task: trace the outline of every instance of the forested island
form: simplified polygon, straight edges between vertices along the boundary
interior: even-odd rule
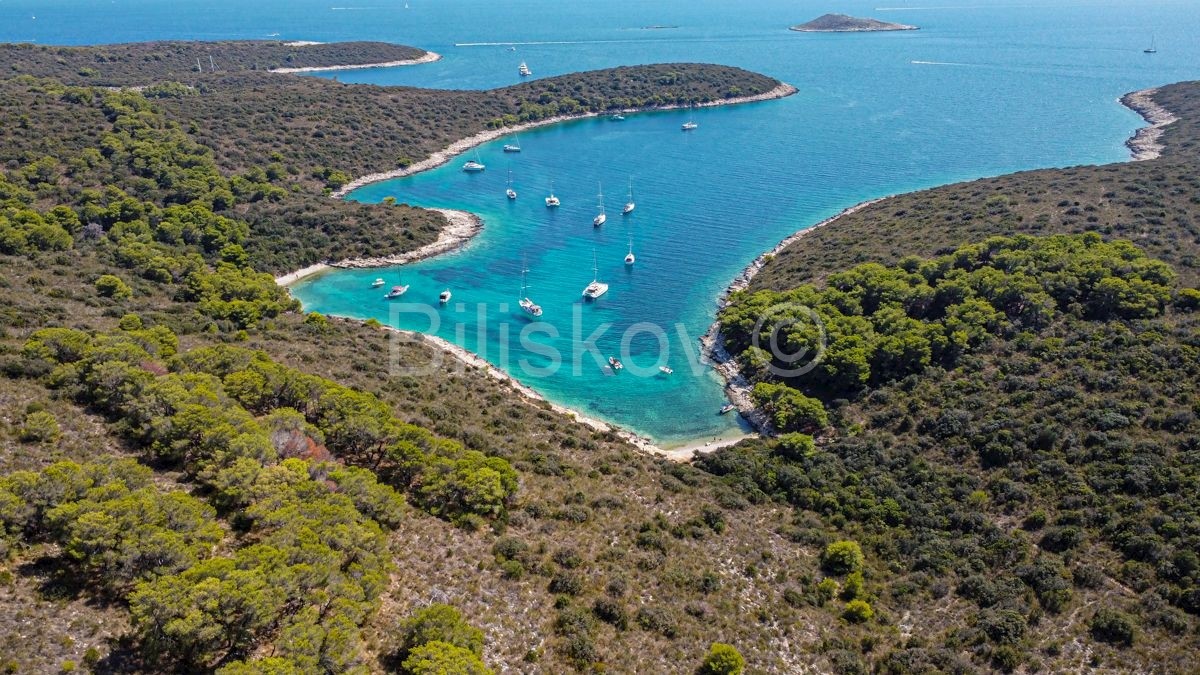
[[[780,433],[684,465],[650,456],[471,369],[394,377],[380,353],[406,364],[429,363],[431,348],[416,342],[391,343],[381,325],[303,313],[270,274],[318,259],[414,248],[438,235],[441,216],[401,205],[351,205],[325,196],[348,177],[420,158],[489,127],[577,112],[768,94],[780,83],[739,69],[683,64],[602,70],[474,94],[363,86],[259,72],[110,71],[119,85],[87,86],[72,59],[54,70],[53,47],[36,76],[14,71],[0,80],[0,672],[340,673],[791,672],[1059,671],[1079,667],[1186,672],[1197,654],[1196,403],[1195,154],[1200,84],[1169,86],[1151,96],[1181,119],[1165,129],[1163,157],[1142,163],[1021,174],[900,197],[824,228],[774,260],[721,317]],[[816,386],[761,377],[740,316],[771,294],[800,297],[828,317],[838,357]]]
[[[841,14],[826,14],[806,23],[791,26],[790,30],[800,32],[872,32],[918,30],[917,26],[885,22],[870,18],[859,18]]]

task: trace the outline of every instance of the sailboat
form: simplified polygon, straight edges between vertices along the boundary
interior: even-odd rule
[[[512,186],[512,174],[511,169],[509,172],[506,191],[506,195],[509,200],[514,200],[518,197],[516,192]]]
[[[551,181],[551,187],[549,196],[545,198],[545,203],[547,207],[556,207],[560,206],[560,202],[559,198],[555,196],[553,188],[553,181]]]
[[[507,153],[520,153],[522,149],[521,148],[519,140],[519,136],[514,134],[514,143],[510,144],[505,144],[503,147],[503,151]]]
[[[692,109],[693,113],[686,122],[682,124],[681,129],[684,131],[689,131],[698,128],[698,124],[694,120],[694,106]]]
[[[532,301],[527,294],[528,287],[527,280],[528,268],[522,270],[523,277],[522,284],[521,296],[518,303],[521,309],[527,314],[534,317],[538,317],[542,316],[543,311],[541,307]]]
[[[392,299],[397,298],[405,294],[409,289],[409,285],[403,285],[401,280],[401,283],[392,287],[388,293],[386,294],[384,299]]]
[[[1155,40],[1153,36],[1152,37],[1151,44],[1149,48],[1143,49],[1144,53],[1150,54],[1157,53],[1157,50],[1155,44]]]
[[[594,276],[593,281],[583,290],[582,296],[588,299],[597,299],[606,293],[609,288],[609,284],[598,281],[598,264],[595,249],[594,252]]]
[[[627,215],[633,211],[636,207],[632,191],[632,179],[630,178],[629,188],[627,200],[622,210],[622,215]]]
[[[606,221],[606,216],[604,208],[602,185],[601,183],[598,196],[598,205],[599,213],[593,220],[593,227],[601,227]]]
[[[633,265],[636,259],[632,250],[632,239],[630,236],[629,243],[629,247],[628,252],[624,259],[624,263],[627,265]]]
[[[468,172],[482,172],[486,167],[480,160],[477,149],[475,152],[474,159],[467,161],[463,166],[463,171]]]
[[[518,69],[519,75],[523,77],[532,75],[532,72],[523,60],[520,64]]]

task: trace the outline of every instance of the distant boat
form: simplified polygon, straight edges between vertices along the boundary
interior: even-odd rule
[[[623,121],[626,119],[625,118],[622,114],[618,113],[617,114],[613,114],[610,118],[611,120],[616,121]]]
[[[731,403],[725,405],[720,409],[718,414],[724,415],[736,409],[736,406]]]
[[[632,191],[632,179],[630,179],[627,201],[622,210],[622,215],[627,215],[633,211],[636,207]]]
[[[629,243],[629,249],[627,254],[624,259],[624,263],[627,265],[633,265],[635,261],[635,257],[632,251],[632,238],[630,238]]]
[[[512,186],[512,174],[511,169],[509,172],[506,191],[506,195],[509,200],[514,200],[518,197],[516,192]]]
[[[686,122],[682,124],[681,129],[684,131],[689,131],[698,128],[698,124],[694,120],[694,106],[692,109],[692,114]]]
[[[392,287],[390,291],[385,295],[385,299],[392,299],[397,298],[405,294],[409,289],[409,285],[397,285]]]
[[[598,281],[598,264],[595,251],[594,252],[594,276],[593,281],[583,290],[583,297],[590,299],[597,299],[606,293],[610,286],[606,283]]]
[[[620,360],[615,357],[610,356],[607,360],[614,371],[619,371],[623,369],[623,365]]]
[[[601,183],[598,198],[598,205],[599,213],[593,220],[593,227],[601,227],[606,221],[606,216],[604,208],[602,185]]]
[[[528,289],[527,280],[528,269],[526,268],[521,272],[523,273],[521,296],[518,303],[523,312],[534,317],[540,317],[543,313],[542,307],[533,302],[527,295]]]
[[[1157,53],[1157,50],[1155,44],[1155,40],[1152,36],[1151,44],[1149,48],[1143,49],[1144,53],[1150,54]]]
[[[452,295],[451,291],[447,288],[439,294],[439,300],[440,304],[447,304],[451,299]]]
[[[508,49],[508,51],[514,52],[516,51],[516,47],[514,46],[509,46]]]
[[[371,284],[372,288],[376,288],[384,285],[385,283],[384,279],[380,278],[378,278]]]
[[[519,136],[514,135],[514,144],[505,144],[503,147],[503,151],[507,153],[520,153],[522,149],[519,142]]]
[[[659,366],[659,370],[662,374],[669,375],[673,373],[673,369],[667,366]]]
[[[481,172],[485,170],[486,166],[479,159],[478,151],[476,151],[474,159],[467,161],[463,166],[463,171],[468,172]]]
[[[532,72],[524,61],[522,61],[519,66],[518,71],[519,75],[523,77],[532,75]]]
[[[549,196],[545,198],[545,203],[547,207],[556,207],[560,206],[560,202],[559,198],[555,196],[553,188],[553,181],[551,181],[551,187]]]

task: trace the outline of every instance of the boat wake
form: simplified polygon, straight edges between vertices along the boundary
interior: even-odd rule
[[[922,60],[913,60],[909,63],[916,65],[933,65],[946,66],[969,67],[979,67],[979,64],[974,64],[951,62],[932,61]]]

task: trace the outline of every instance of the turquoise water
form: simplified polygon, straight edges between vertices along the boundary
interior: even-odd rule
[[[564,3],[548,1],[408,0],[322,2],[59,2],[1,1],[0,39],[60,43],[187,38],[380,39],[420,46],[444,54],[444,60],[425,66],[337,73],[340,81],[481,89],[517,83],[516,64],[525,59],[538,77],[594,68],[661,61],[707,61],[747,67],[795,84],[801,93],[780,101],[696,111],[697,131],[680,132],[686,111],[633,115],[623,122],[591,119],[523,133],[521,155],[502,154],[502,140],[479,148],[488,171],[470,176],[460,171],[461,159],[420,176],[369,186],[351,195],[366,202],[393,196],[405,203],[470,210],[485,218],[485,233],[460,253],[389,271],[338,271],[296,284],[295,292],[308,308],[427,330],[430,318],[385,303],[368,282],[378,276],[411,284],[407,302],[431,302],[447,286],[466,307],[434,310],[442,321],[437,333],[484,355],[553,400],[635,429],[667,445],[738,431],[736,419],[714,415],[723,400],[719,381],[707,368],[693,368],[695,343],[712,319],[715,297],[749,260],[785,236],[865,198],[1028,168],[1117,161],[1128,156],[1122,144],[1141,121],[1115,101],[1125,91],[1198,76],[1200,43],[1189,34],[1200,15],[1194,2],[967,2],[890,5],[849,1],[836,10],[921,26],[920,32],[806,36],[785,29],[827,10],[774,0],[749,4],[711,1]],[[652,367],[662,350],[649,331],[630,341],[627,370],[614,376],[588,355],[574,368],[574,323],[583,339],[604,323],[613,326],[596,340],[600,357],[621,353],[621,333],[641,322],[663,326],[672,376],[636,377],[633,366]],[[531,269],[529,294],[546,309],[543,318],[561,337],[537,333],[525,349],[516,337],[527,324],[514,308],[523,258]],[[592,277],[593,250],[611,291],[596,304],[579,304],[579,293]],[[610,221],[598,231],[592,228],[598,181],[603,181]],[[552,376],[534,376],[550,347],[564,355],[567,363]],[[628,219],[618,214],[632,175],[639,207]],[[541,204],[552,178],[564,206],[552,213]],[[503,195],[508,169],[521,196],[512,204]],[[630,237],[639,260],[631,271],[621,263]],[[516,53],[498,45],[465,46],[477,43],[517,43]],[[1160,53],[1142,54],[1153,35]],[[654,24],[680,26],[672,30],[640,30]]]

